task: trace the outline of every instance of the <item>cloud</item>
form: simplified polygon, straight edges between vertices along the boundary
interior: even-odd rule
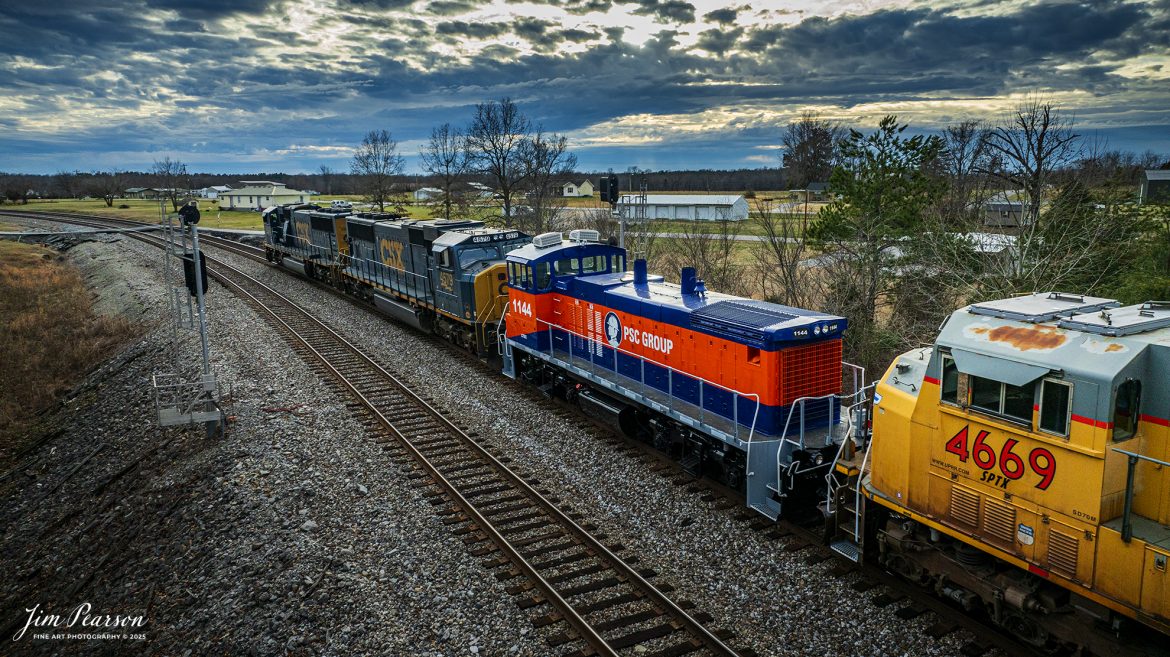
[[[640,6],[632,12],[636,15],[651,16],[664,23],[690,23],[695,21],[695,6],[683,0],[628,0]]]
[[[459,36],[480,39],[487,39],[499,36],[508,32],[510,26],[505,23],[492,23],[457,21],[438,23],[435,30],[437,34],[448,36]]]
[[[472,11],[478,8],[482,3],[478,0],[439,0],[428,4],[426,9],[429,13],[442,16],[451,16],[464,14]]]
[[[927,129],[967,117],[992,118],[1027,90],[1051,95],[1089,127],[1132,139],[1143,127],[1170,125],[1165,86],[1170,68],[1170,3],[1158,3],[941,4],[803,18],[730,6],[705,13],[697,24],[694,5],[677,0],[521,0],[524,9],[495,0],[342,0],[344,7],[287,0],[214,1],[209,6],[175,0],[64,0],[49,7],[22,2],[0,14],[0,31],[23,37],[8,40],[0,56],[0,149],[14,165],[69,153],[152,152],[164,149],[205,154],[205,160],[271,156],[302,163],[352,145],[371,127],[389,128],[405,143],[424,138],[437,123],[464,124],[478,101],[511,95],[535,121],[580,140],[594,159],[604,153],[633,158],[638,148],[678,158],[713,157],[720,144],[732,159],[776,140],[776,131],[805,107],[818,108],[843,121],[868,125],[882,112],[894,112]],[[1152,148],[1170,150],[1170,135],[1149,128]]]
[[[738,14],[738,10],[731,8],[724,8],[709,12],[704,15],[704,19],[714,22],[725,24],[731,24],[735,22]]]

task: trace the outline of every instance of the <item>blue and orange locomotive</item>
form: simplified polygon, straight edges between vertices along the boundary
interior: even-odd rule
[[[680,284],[666,283],[661,276],[649,276],[644,259],[635,261],[632,274],[626,271],[626,250],[597,242],[596,231],[578,231],[564,241],[560,233],[547,233],[507,255],[509,285],[504,362],[505,374],[540,385],[545,390],[614,416],[625,432],[647,438],[691,468],[745,490],[750,505],[774,517],[781,511],[781,502],[805,489],[801,482],[822,482],[838,447],[843,379],[842,336],[847,324],[845,318],[707,291],[691,267],[683,269]]]

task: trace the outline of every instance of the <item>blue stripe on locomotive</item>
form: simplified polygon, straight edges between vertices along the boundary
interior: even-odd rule
[[[588,358],[595,367],[619,374],[634,382],[643,384],[698,408],[701,402],[703,410],[734,421],[746,428],[754,426],[757,433],[770,437],[797,436],[800,430],[800,409],[793,410],[794,405],[776,405],[757,404],[756,400],[738,395],[714,385],[705,385],[698,379],[636,357],[616,351],[603,343],[586,339],[557,329],[511,337],[510,342],[543,353],[549,353],[550,340],[554,348],[552,355],[554,360],[564,365],[579,365],[558,357],[557,353],[564,353],[580,359]],[[825,399],[804,401],[804,431],[821,429],[840,422],[840,405]],[[733,397],[738,400],[738,409],[733,408]],[[786,422],[789,426],[785,433]]]

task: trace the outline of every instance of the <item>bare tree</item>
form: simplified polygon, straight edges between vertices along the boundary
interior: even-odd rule
[[[385,207],[394,194],[393,178],[401,174],[404,168],[404,158],[397,153],[397,141],[393,139],[389,131],[383,129],[369,131],[355,152],[351,166],[352,173],[358,177],[360,187],[368,202],[377,204],[380,211],[385,211]]]
[[[81,172],[76,170],[72,171],[60,170],[53,176],[53,181],[57,191],[57,195],[62,198],[77,198],[80,194],[81,176]]]
[[[773,199],[759,198],[754,201],[754,221],[762,230],[761,239],[752,251],[758,271],[761,291],[767,300],[791,306],[809,308],[819,307],[824,297],[823,278],[818,271],[817,252],[809,243],[808,236],[812,223],[807,213],[794,211],[794,207],[778,207]]]
[[[154,160],[152,172],[156,187],[160,190],[164,197],[170,201],[176,212],[180,205],[180,198],[185,196],[189,191],[190,184],[188,171],[185,163],[172,159],[169,155],[160,160]]]
[[[468,171],[468,155],[462,133],[447,122],[432,130],[430,140],[420,153],[420,160],[425,171],[438,180],[441,196],[436,200],[435,215],[450,220],[454,210],[464,214],[466,210],[466,189],[459,189]]]
[[[947,193],[943,196],[939,210],[945,224],[958,226],[971,223],[981,212],[981,207],[988,195],[988,177],[983,173],[994,168],[988,140],[991,128],[979,121],[970,120],[945,127],[942,134],[943,150],[939,159],[939,173],[947,178],[949,183]]]
[[[112,207],[114,199],[118,198],[123,193],[126,179],[125,174],[117,169],[113,169],[107,172],[98,171],[94,172],[89,183],[90,193],[104,200],[107,207]]]
[[[325,195],[333,195],[333,187],[332,183],[336,173],[330,166],[322,164],[318,169],[318,173]]]
[[[714,222],[715,231],[706,231],[711,222],[685,222],[677,234],[664,238],[655,264],[662,268],[672,279],[683,267],[692,266],[696,268],[698,276],[708,289],[731,294],[747,294],[753,287],[745,275],[745,267],[737,262],[735,255],[738,232],[737,222],[724,219]]]
[[[1001,123],[993,128],[986,141],[987,147],[1001,159],[1001,165],[990,172],[1020,189],[1024,197],[1025,209],[1023,221],[1035,223],[1038,219],[1046,188],[1052,181],[1054,172],[1075,162],[1080,154],[1080,135],[1074,131],[1071,119],[1067,118],[1051,103],[1033,98],[1021,104]]]
[[[490,178],[501,206],[503,223],[507,226],[513,225],[514,208],[520,192],[532,172],[532,167],[526,165],[524,158],[532,127],[530,121],[509,98],[478,104],[466,136],[466,146],[472,168]]]
[[[828,181],[836,161],[839,142],[844,136],[843,129],[839,124],[823,119],[817,112],[805,111],[798,121],[788,124],[782,136],[782,144],[784,148],[782,159],[788,187],[804,189],[811,182]]]
[[[559,181],[574,171],[577,165],[577,157],[568,152],[567,138],[556,134],[546,135],[538,127],[536,133],[524,142],[521,152],[523,165],[527,171],[525,188],[527,205],[526,211],[518,215],[520,228],[534,234],[539,234],[557,223],[558,218],[565,210],[565,202],[560,192]]]
[[[23,204],[28,204],[28,193],[31,183],[30,179],[26,176],[9,174],[0,174],[0,193],[3,193],[3,198],[14,204],[19,202]]]

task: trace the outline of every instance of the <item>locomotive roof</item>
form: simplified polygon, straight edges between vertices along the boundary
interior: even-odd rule
[[[662,281],[661,277],[651,276],[645,285],[634,285],[632,273],[616,273],[578,276],[573,281],[572,295],[625,312],[652,317],[658,321],[734,340],[748,345],[775,348],[779,343],[841,337],[848,322],[843,317],[715,292],[699,294],[684,294],[680,285]]]
[[[1031,295],[970,305],[957,311],[950,316],[936,342],[957,352],[960,370],[1001,380],[1006,377],[1025,382],[1055,371],[1073,372],[1084,379],[1112,381],[1123,373],[1127,376],[1141,375],[1144,366],[1152,373],[1170,368],[1170,304],[1151,303],[1122,306],[1116,300],[1059,293],[1039,293]],[[1148,360],[1138,358],[1147,352],[1153,353]]]
[[[481,227],[477,228],[460,228],[447,231],[434,240],[433,247],[446,247],[459,245],[469,242],[475,244],[483,244],[496,243],[529,237],[525,234],[515,229],[505,229]]]
[[[529,264],[555,260],[567,257],[579,257],[587,255],[620,253],[624,254],[625,250],[619,247],[609,245],[596,242],[579,242],[564,240],[558,246],[552,246],[541,248],[532,243],[527,244],[508,253],[507,257],[508,261]]]

